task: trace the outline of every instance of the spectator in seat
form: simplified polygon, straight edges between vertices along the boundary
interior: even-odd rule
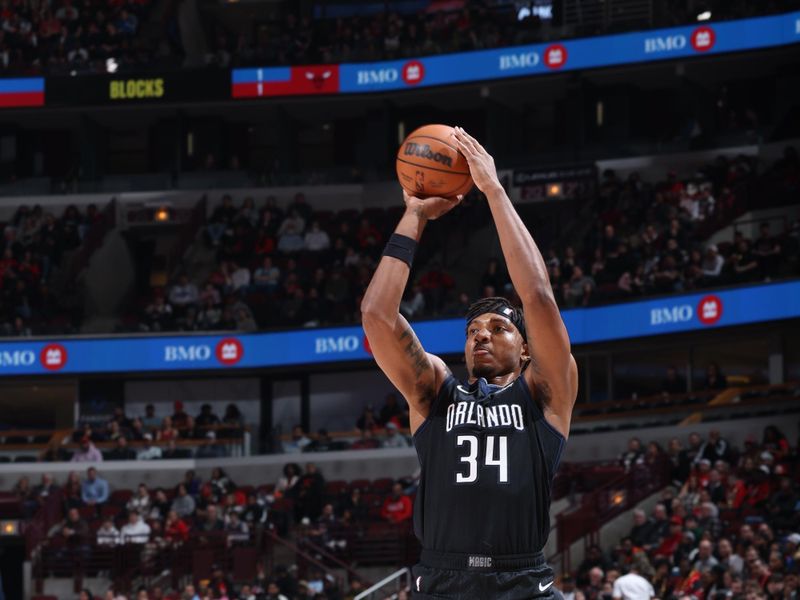
[[[103,462],[103,457],[101,453],[94,445],[90,437],[85,436],[81,438],[79,450],[74,453],[71,459],[71,462]]]
[[[121,435],[116,441],[116,446],[105,454],[107,460],[111,461],[128,460],[132,460],[136,459],[137,455],[136,451],[129,447],[127,438]]]
[[[753,253],[758,261],[761,279],[768,281],[777,275],[777,271],[780,266],[781,248],[780,243],[770,235],[770,225],[767,221],[760,225],[760,235],[754,244]]]
[[[652,530],[652,523],[648,521],[645,511],[641,509],[635,509],[633,512],[633,526],[629,534],[629,536],[636,547],[644,547],[649,543]]]
[[[702,281],[703,285],[715,285],[722,273],[723,268],[725,261],[719,253],[716,244],[709,244],[706,249],[702,264]]]
[[[682,448],[679,438],[672,438],[669,443],[667,453],[670,465],[670,478],[673,484],[681,487],[688,477],[691,469],[691,462],[688,454],[686,450]]]
[[[232,225],[237,213],[236,209],[233,205],[233,200],[231,196],[226,194],[222,199],[222,204],[215,209],[211,216],[207,230],[210,240],[213,245],[217,245],[227,229]]]
[[[362,431],[366,429],[375,430],[379,425],[379,421],[375,414],[375,411],[373,405],[369,404],[364,409],[361,416],[356,420],[356,427]]]
[[[181,273],[177,283],[172,286],[169,293],[169,301],[176,313],[181,314],[185,312],[188,307],[197,305],[199,298],[199,292],[196,285],[189,280],[187,275]]]
[[[267,516],[267,511],[264,505],[258,500],[258,496],[254,493],[250,493],[247,498],[247,503],[245,506],[241,516],[242,520],[252,528],[259,526],[263,526],[266,522]]]
[[[112,519],[105,519],[96,534],[96,542],[98,546],[117,546],[120,542],[120,531],[115,527]]]
[[[160,447],[152,445],[153,436],[149,433],[143,434],[144,445],[143,449],[138,452],[137,456],[137,460],[152,460],[161,459],[162,455],[162,452]]]
[[[759,264],[756,255],[752,252],[748,241],[744,239],[740,239],[736,244],[735,250],[729,258],[732,278],[735,283],[741,283],[758,280],[759,275]]]
[[[206,403],[201,406],[201,412],[195,419],[195,424],[198,429],[201,429],[215,426],[220,424],[220,418],[214,413],[210,404]]]
[[[410,498],[404,494],[402,484],[396,482],[393,486],[391,495],[386,498],[381,509],[381,517],[390,522],[396,524],[400,524],[410,520],[412,513],[412,504]]]
[[[292,439],[287,442],[283,442],[283,453],[298,453],[302,452],[304,448],[310,444],[311,440],[308,438],[300,425],[295,425],[292,430]]]
[[[171,505],[172,510],[182,519],[190,517],[194,514],[196,507],[196,503],[194,498],[188,494],[186,485],[182,483],[178,485],[177,494]]]
[[[173,442],[181,436],[179,432],[173,425],[171,416],[164,416],[160,429],[156,433],[156,439],[161,442]]]
[[[633,466],[643,464],[644,462],[644,452],[639,438],[633,438],[628,441],[628,448],[620,457],[619,462],[624,467],[626,472],[629,472]]]
[[[592,277],[584,275],[582,268],[577,265],[573,268],[572,275],[568,282],[564,284],[563,290],[562,294],[565,302],[568,307],[584,306],[588,305],[593,291],[596,286],[594,279]]]
[[[724,390],[727,386],[727,382],[725,377],[721,372],[717,363],[710,363],[706,369],[706,376],[703,388],[705,390]]]
[[[710,465],[714,464],[719,460],[729,462],[731,458],[731,451],[729,443],[721,436],[719,430],[710,430],[708,440],[702,444],[695,459],[695,464],[699,463],[701,459],[708,459]]]
[[[707,540],[701,540],[698,546],[694,559],[693,567],[695,571],[699,571],[716,566],[719,563],[713,554],[713,545],[711,541]]]
[[[331,242],[328,233],[321,229],[319,222],[315,220],[311,223],[311,228],[306,232],[304,242],[305,249],[312,252],[319,252],[327,250],[330,246]]]
[[[128,511],[136,511],[143,515],[147,515],[150,509],[152,500],[146,484],[140,483],[138,486],[136,494],[132,496],[130,500],[127,502],[126,507]]]
[[[685,378],[679,375],[678,371],[675,365],[668,365],[665,378],[661,384],[661,392],[669,395],[676,394],[685,394],[687,391],[687,387]]]
[[[382,447],[387,448],[408,448],[408,442],[405,437],[398,432],[398,428],[394,421],[391,421],[385,425],[386,432],[386,436],[382,442]]]
[[[779,428],[773,425],[767,425],[764,430],[762,444],[763,449],[771,453],[775,460],[779,462],[787,458],[790,452],[790,447],[786,436],[781,432]]]
[[[324,429],[319,429],[315,438],[310,444],[305,447],[304,452],[325,452],[331,450],[335,443],[327,430],[323,428]]]
[[[151,529],[149,525],[144,521],[139,513],[135,511],[130,511],[128,518],[128,523],[122,527],[120,534],[121,540],[123,544],[145,544],[149,541]]]
[[[234,263],[231,270],[230,279],[231,291],[236,292],[240,290],[245,291],[247,290],[251,283],[251,274],[249,269],[243,265]]]
[[[41,476],[40,484],[34,486],[31,497],[41,504],[50,496],[58,492],[59,488],[54,482],[53,477],[47,473],[43,473]]]
[[[321,512],[324,500],[325,490],[325,479],[319,471],[314,463],[307,463],[305,473],[303,474],[295,487],[295,516],[298,521],[303,517],[308,517],[313,520],[317,518]]]
[[[351,449],[355,450],[368,449],[375,449],[381,447],[380,441],[375,438],[374,430],[368,428],[361,430],[361,438],[352,443]]]
[[[265,600],[289,600],[289,598],[281,593],[281,591],[276,581],[270,581],[267,585]]]
[[[97,475],[97,471],[94,467],[90,467],[87,471],[87,478],[82,482],[81,489],[81,497],[85,505],[90,506],[94,506],[103,504],[108,501],[109,495],[109,486],[107,481]]]
[[[237,512],[231,512],[228,522],[225,526],[225,530],[227,533],[227,541],[229,547],[237,543],[247,543],[250,539],[250,529],[247,523],[242,520]]]
[[[721,538],[718,543],[717,552],[719,565],[723,567],[735,575],[741,575],[744,565],[743,558],[734,552],[731,542],[728,538]]]
[[[172,417],[172,422],[174,427],[181,430],[189,426],[190,416],[185,411],[183,402],[179,400],[174,402],[174,411]]]
[[[151,302],[145,309],[145,316],[143,324],[144,331],[152,331],[156,332],[169,330],[172,326],[173,312],[173,307],[165,299],[161,293],[157,293]]]
[[[298,464],[294,463],[288,463],[284,466],[282,475],[278,480],[275,489],[276,494],[294,495],[294,489],[302,475],[302,470]]]
[[[225,527],[224,522],[219,513],[218,507],[212,503],[206,507],[205,515],[199,519],[197,529],[203,532],[212,532],[223,531]]]
[[[171,510],[167,513],[164,529],[165,538],[174,545],[178,545],[188,540],[189,536],[189,527],[178,515],[177,511]]]
[[[304,248],[304,244],[303,233],[305,229],[305,221],[296,210],[291,210],[289,214],[281,224],[277,232],[278,242],[278,250],[284,254],[288,254],[298,252]]]
[[[49,537],[60,536],[66,543],[68,549],[84,552],[88,551],[89,535],[89,527],[87,522],[81,517],[77,508],[72,508],[68,510],[66,518],[52,527],[48,533]]]
[[[195,457],[199,459],[218,458],[224,456],[224,448],[216,443],[216,435],[214,431],[207,431],[203,443],[197,449]]]
[[[169,512],[171,506],[171,502],[167,497],[165,491],[161,488],[157,488],[154,495],[152,496],[149,511],[146,515],[148,520],[164,520]]]
[[[279,268],[273,264],[273,259],[269,256],[265,256],[260,266],[254,271],[252,287],[254,291],[261,292],[265,292],[271,294],[275,293],[279,289],[281,272]]]
[[[162,420],[155,415],[155,408],[153,404],[148,404],[145,408],[145,415],[141,418],[142,424],[145,429],[150,431],[154,431],[160,427]]]

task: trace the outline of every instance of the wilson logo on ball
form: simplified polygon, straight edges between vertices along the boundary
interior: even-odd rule
[[[404,154],[407,156],[414,156],[434,161],[442,164],[448,167],[452,167],[452,157],[446,154],[432,151],[428,144],[420,144],[413,142],[409,142],[405,145]]]

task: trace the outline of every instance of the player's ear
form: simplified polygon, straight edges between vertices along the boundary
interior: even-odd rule
[[[529,362],[531,359],[528,343],[523,341],[522,345],[521,354],[521,360],[524,364],[525,363]]]

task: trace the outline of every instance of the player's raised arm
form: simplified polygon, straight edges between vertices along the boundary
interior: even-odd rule
[[[577,367],[571,354],[569,338],[553,295],[545,262],[531,235],[514,208],[498,179],[493,158],[476,140],[457,126],[454,135],[459,149],[466,157],[475,185],[486,195],[513,285],[523,304],[531,365],[523,374],[543,409],[548,421],[567,438],[577,390]]]
[[[440,217],[459,203],[461,199],[429,198],[423,200],[410,196],[404,191],[406,210],[388,243],[386,249],[361,303],[362,323],[373,354],[379,366],[409,403],[411,427],[413,433],[428,415],[432,401],[449,371],[441,359],[424,351],[416,335],[407,321],[399,312],[399,307],[408,279],[415,249],[427,221]]]

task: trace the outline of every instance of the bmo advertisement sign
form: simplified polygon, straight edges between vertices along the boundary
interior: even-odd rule
[[[208,370],[275,368],[373,360],[369,343],[359,326],[240,335],[140,337],[124,338],[7,341],[0,343],[0,377],[7,376]],[[582,309],[565,310],[562,314],[573,345],[693,331],[800,317],[800,281],[795,281],[684,295],[675,295],[629,303]],[[464,321],[460,319],[414,322],[414,328],[426,350],[436,354],[457,356],[463,353]]]

